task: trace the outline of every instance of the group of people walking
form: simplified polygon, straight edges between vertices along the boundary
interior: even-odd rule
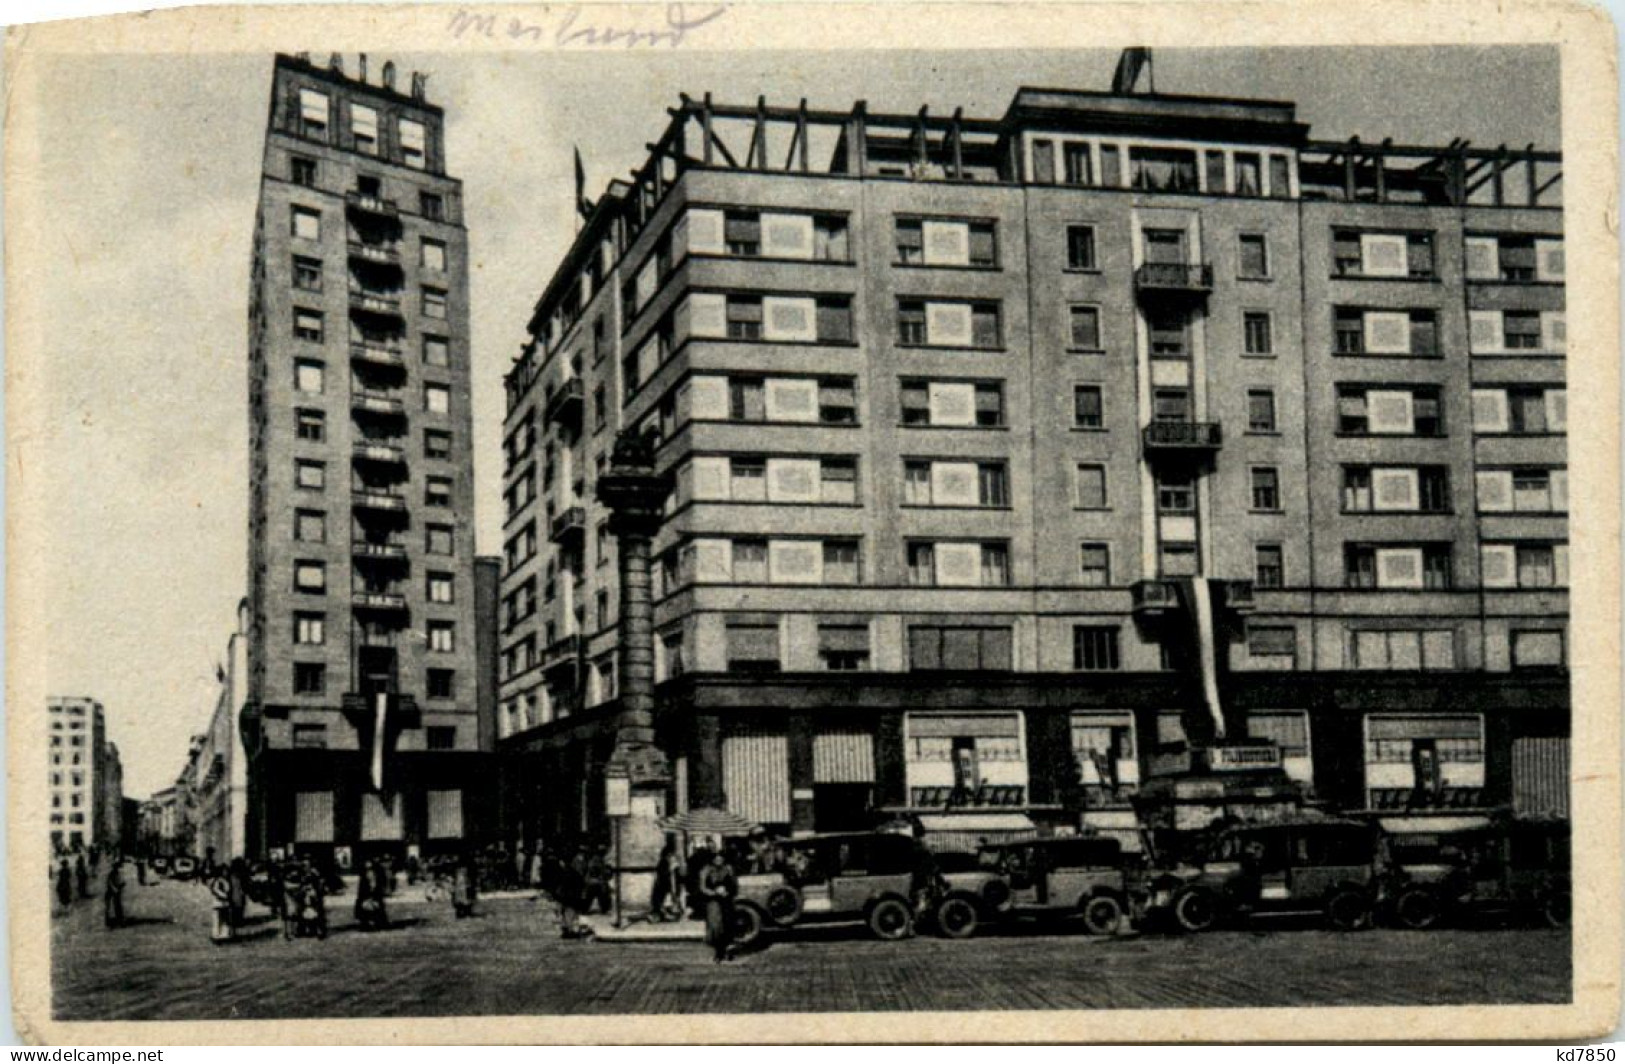
[[[53,873],[54,885],[59,905],[65,912],[71,909],[76,901],[92,898],[91,883],[101,861],[101,849],[92,847],[87,857],[86,851],[76,851],[71,867],[67,855],[60,857]],[[116,851],[111,851],[108,858],[108,866],[102,885],[104,924],[109,930],[125,924],[124,894],[126,883],[122,867],[124,860]]]

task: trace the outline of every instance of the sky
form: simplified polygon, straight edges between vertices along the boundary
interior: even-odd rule
[[[49,434],[42,447],[51,488],[46,506],[53,548],[45,565],[50,691],[99,698],[124,761],[126,794],[142,798],[172,782],[184,763],[187,737],[205,727],[217,696],[215,677],[245,584],[247,484],[246,319],[251,238],[271,69],[267,56],[111,56],[50,59],[41,96],[46,173],[52,175],[53,260],[72,264],[44,291],[45,348],[25,356],[43,375]],[[1017,86],[1108,89],[1117,52],[1022,52],[729,53],[601,54],[373,54],[371,64],[429,71],[428,98],[446,108],[448,170],[464,180],[470,256],[478,551],[500,552],[502,375],[519,349],[532,307],[574,233],[572,149],[581,147],[591,196],[641,163],[681,91],[744,104],[757,99],[843,110],[862,97],[873,111],[1002,114]],[[1438,144],[1460,135],[1480,145],[1558,147],[1557,58],[1553,48],[1388,48],[1157,50],[1154,67],[1158,91],[1293,100],[1316,138]]]

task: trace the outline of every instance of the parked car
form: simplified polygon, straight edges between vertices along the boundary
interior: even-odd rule
[[[862,921],[878,939],[894,940],[906,937],[913,932],[918,906],[932,897],[932,858],[916,840],[906,835],[883,833],[841,833],[789,839],[779,843],[783,859],[780,871],[740,875],[736,910],[735,937],[740,946],[756,941],[769,928],[785,928],[819,922]]]
[[[1353,931],[1370,924],[1377,891],[1376,830],[1362,822],[1324,817],[1224,828],[1211,840],[1201,863],[1153,873],[1149,911],[1154,915],[1167,914],[1184,931],[1207,931],[1222,920],[1262,913],[1321,913],[1334,928]]]
[[[1138,858],[1123,853],[1119,840],[1097,837],[1064,837],[1013,842],[982,847],[978,858],[984,883],[956,882],[953,875],[944,876],[951,887],[937,904],[936,923],[945,933],[955,937],[969,937],[981,920],[1020,916],[1079,917],[1090,934],[1112,934],[1136,908],[1143,891]]]
[[[950,938],[970,938],[982,924],[1002,919],[1009,911],[1011,894],[1009,883],[1002,869],[984,859],[982,853],[945,852],[934,854],[935,888],[931,903],[931,921],[938,932]]]
[[[1398,926],[1415,930],[1427,929],[1446,919],[1497,913],[1536,915],[1554,928],[1568,925],[1571,917],[1570,834],[1567,821],[1511,820],[1450,832],[1410,832],[1385,834],[1382,843],[1384,869],[1380,893],[1382,914]]]

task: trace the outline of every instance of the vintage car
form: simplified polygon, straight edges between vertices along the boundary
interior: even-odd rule
[[[1397,926],[1414,930],[1431,928],[1443,920],[1499,913],[1535,915],[1553,927],[1567,926],[1571,916],[1569,825],[1564,821],[1514,820],[1494,822],[1455,831],[1407,831],[1386,833],[1382,839],[1383,867],[1379,897],[1381,914]]]
[[[1137,858],[1124,854],[1118,840],[1098,837],[1065,837],[1012,842],[982,847],[977,858],[981,880],[945,872],[942,877],[948,887],[935,907],[936,925],[950,937],[970,937],[980,921],[1022,916],[1081,917],[1084,927],[1093,934],[1115,933],[1126,916],[1134,911],[1141,880]]]
[[[863,922],[877,938],[894,941],[912,934],[918,906],[932,896],[931,856],[909,835],[870,832],[816,835],[780,841],[782,860],[779,871],[740,875],[735,908],[735,941],[742,946],[756,941],[768,928],[785,928],[818,922]]]
[[[1329,817],[1304,817],[1276,822],[1232,827],[1219,831],[1208,843],[1201,863],[1152,873],[1148,913],[1153,917],[1167,915],[1182,929],[1193,932],[1208,930],[1223,920],[1259,914],[1320,913],[1337,930],[1355,930],[1369,926],[1377,893],[1376,829],[1362,822]]]
[[[985,862],[980,853],[942,852],[933,855],[934,889],[930,910],[931,922],[939,933],[952,938],[970,938],[982,924],[1002,919],[1008,912],[1011,894],[1009,884],[1002,870]]]

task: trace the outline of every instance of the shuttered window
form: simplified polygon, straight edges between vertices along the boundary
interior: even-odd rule
[[[334,797],[331,791],[299,792],[295,795],[296,805],[295,842],[330,843],[334,838]]]
[[[750,820],[764,824],[784,824],[790,821],[790,796],[787,742],[785,736],[765,733],[744,732],[724,736],[722,743],[722,782],[728,810]]]
[[[461,790],[448,790],[431,790],[426,792],[427,808],[427,837],[431,839],[462,839],[464,832],[462,797]]]

